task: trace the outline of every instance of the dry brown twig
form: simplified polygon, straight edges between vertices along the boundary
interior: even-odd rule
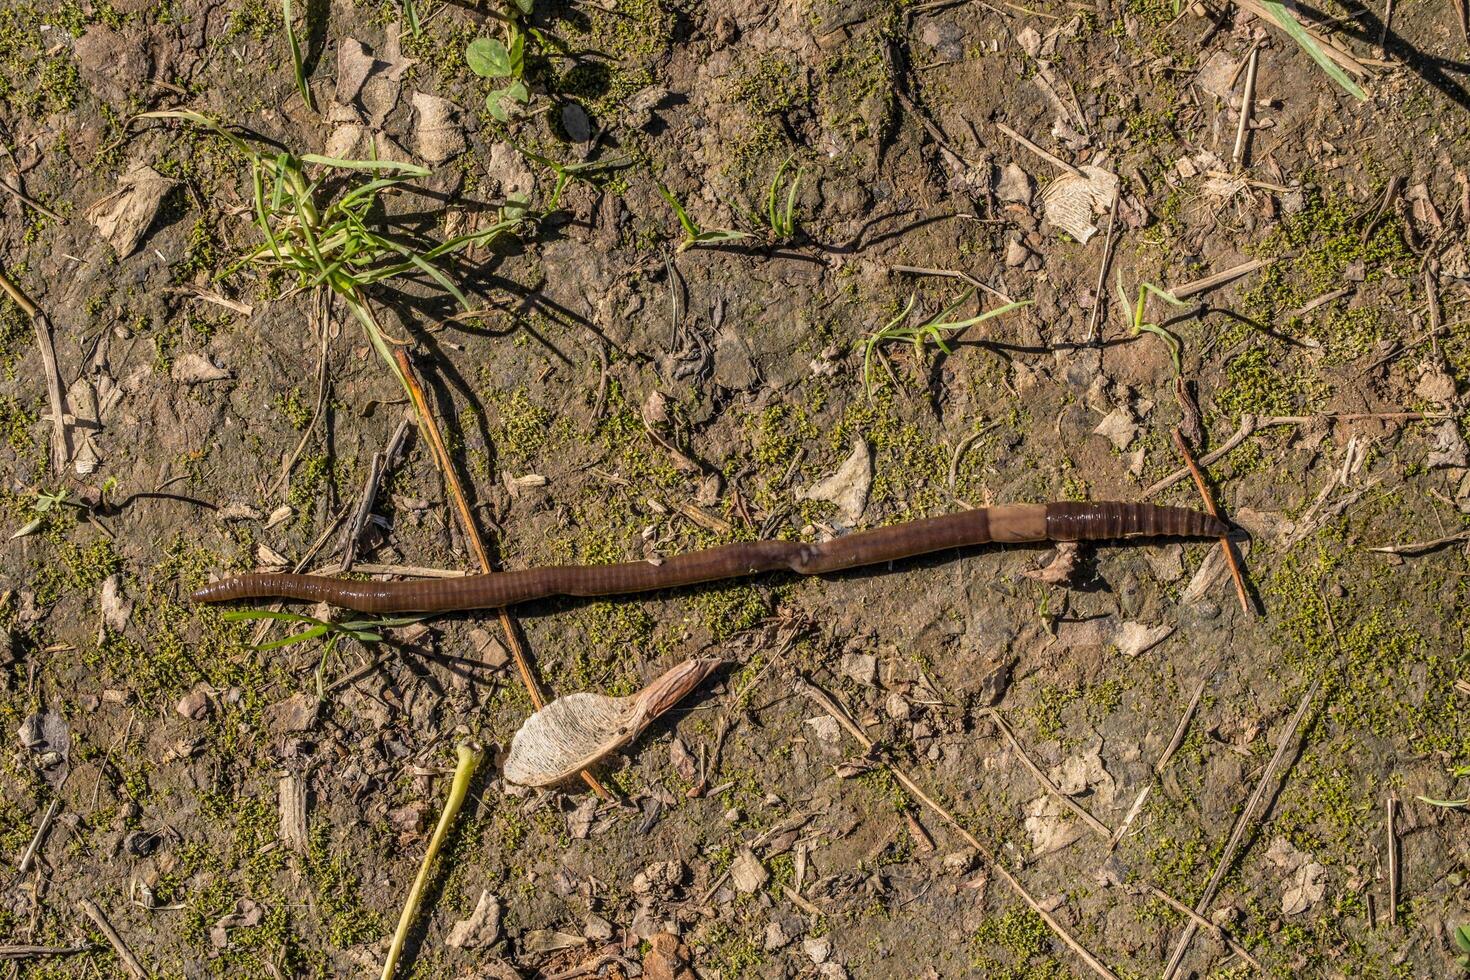
[[[1202,472],[1196,463],[1180,430],[1176,427],[1173,432],[1177,448],[1184,458],[1208,513],[1214,517],[1219,518],[1219,512],[1206,483]],[[1221,548],[1234,580],[1242,611],[1249,615],[1252,611],[1238,559],[1227,535],[1222,535],[1220,539]]]
[[[401,347],[394,351],[395,359],[407,385],[421,424],[454,503],[477,562],[485,574],[492,574],[494,569],[479,533],[459,478],[407,353]],[[545,695],[534,673],[511,612],[502,607],[497,612],[509,648],[523,683],[537,711],[546,706]],[[581,772],[582,780],[602,799],[611,800],[611,795],[591,772]]]

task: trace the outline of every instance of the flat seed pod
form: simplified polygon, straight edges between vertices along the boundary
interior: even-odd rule
[[[556,699],[526,720],[513,738],[504,767],[504,777],[511,783],[536,787],[553,785],[568,779],[628,744],[660,715],[671,708],[713,672],[723,662],[715,659],[689,659],[669,670],[637,694],[625,697],[611,697],[582,691]]]

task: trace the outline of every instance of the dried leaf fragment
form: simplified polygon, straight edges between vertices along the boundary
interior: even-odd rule
[[[164,176],[146,164],[140,164],[128,171],[121,179],[115,191],[91,205],[86,212],[87,219],[112,246],[119,259],[132,255],[158,215],[164,200],[178,182]]]
[[[1118,194],[1119,182],[1115,174],[1096,166],[1086,165],[1080,168],[1084,176],[1068,173],[1056,178],[1042,193],[1043,211],[1048,222],[1054,227],[1066,233],[1084,245],[1098,230],[1093,221],[1094,214],[1105,214],[1111,209]]]

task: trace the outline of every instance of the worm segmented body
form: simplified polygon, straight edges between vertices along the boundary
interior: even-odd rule
[[[814,544],[769,540],[735,543],[658,560],[587,566],[552,566],[450,579],[374,582],[282,573],[250,573],[224,579],[197,590],[191,598],[199,603],[275,597],[321,602],[373,614],[450,611],[502,607],[551,596],[596,596],[635,593],[778,571],[816,575],[985,543],[1103,540],[1157,536],[1220,537],[1228,530],[1218,518],[1185,508],[1114,502],[1058,503],[980,508],[858,532]]]

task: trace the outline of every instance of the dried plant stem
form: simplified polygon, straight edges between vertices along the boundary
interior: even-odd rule
[[[902,769],[885,760],[884,764],[896,781],[918,801],[932,811],[963,840],[978,852],[1019,898],[1029,906],[1067,946],[1097,974],[1109,980],[1118,980],[1117,975],[1076,940],[1059,921],[1046,911],[1013,875],[1001,864],[996,855],[958,821],[949,810],[934,800]],[[817,704],[870,753],[875,744],[844,708],[829,694],[811,682],[799,679],[796,690]]]
[[[416,917],[432,865],[467,795],[471,781],[484,755],[484,750],[477,745],[461,744],[458,748],[458,759],[449,794],[403,909],[383,967],[382,980],[389,980],[393,976],[411,925]]]
[[[1239,123],[1231,160],[1238,171],[1243,165],[1254,104],[1259,52],[1259,43],[1253,45],[1248,56],[1245,82],[1239,116]]]
[[[79,907],[94,923],[108,941],[128,974],[136,980],[149,980],[150,975],[116,930],[98,905],[90,899],[82,899],[79,903]]]
[[[1397,832],[1397,816],[1398,798],[1391,790],[1386,801],[1386,824],[1388,856],[1389,925],[1397,926],[1399,897],[1399,844]]]
[[[1099,820],[1069,796],[1061,791],[1042,771],[1023,749],[1012,731],[999,712],[993,708],[987,711],[992,721],[1010,744],[1022,762],[1045,791],[1077,816],[1095,833],[1105,839],[1111,838],[1112,832]]]
[[[71,420],[57,362],[49,319],[21,289],[0,269],[0,287],[32,322],[46,377],[49,404],[52,420],[51,460],[53,471],[59,475],[71,459],[72,451],[70,430]]]
[[[1172,432],[1179,451],[1184,458],[1208,513],[1213,517],[1219,518],[1218,510],[1208,489],[1201,470],[1196,463],[1180,430],[1176,427]],[[1252,612],[1243,577],[1236,555],[1227,535],[1222,535],[1220,539],[1221,548],[1234,580],[1242,611],[1249,616]]]
[[[393,352],[398,369],[404,381],[436,460],[452,496],[467,537],[483,572],[489,574],[494,571],[453,464],[406,351],[399,347]],[[544,693],[533,671],[514,620],[506,608],[499,607],[498,615],[507,643],[520,675],[535,708],[539,710],[547,704]],[[602,799],[611,799],[611,795],[589,771],[581,775],[585,783]]]

